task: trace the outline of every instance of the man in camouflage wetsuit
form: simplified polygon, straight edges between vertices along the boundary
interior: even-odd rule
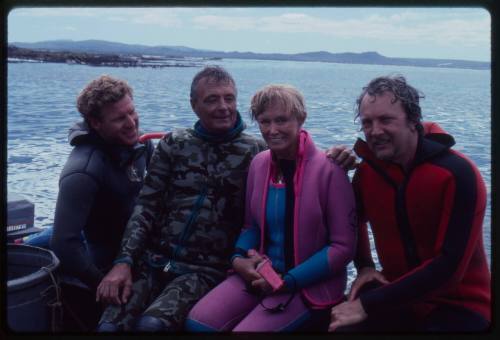
[[[233,78],[223,68],[212,66],[201,71],[194,77],[191,88],[191,105],[199,120],[192,129],[175,130],[160,140],[154,154],[134,212],[127,225],[120,251],[112,269],[101,282],[97,290],[97,299],[109,302],[98,327],[98,331],[181,331],[188,312],[197,301],[224,278],[230,265],[228,260],[243,220],[244,191],[248,167],[253,157],[265,148],[264,142],[243,132],[245,126],[236,108],[236,88]]]

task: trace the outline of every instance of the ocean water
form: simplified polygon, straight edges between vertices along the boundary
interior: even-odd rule
[[[81,65],[30,63],[9,63],[8,67],[7,166],[7,191],[24,195],[35,203],[35,225],[39,227],[51,226],[58,190],[58,178],[71,148],[67,142],[68,128],[80,118],[75,106],[76,97],[81,89],[92,79],[102,74],[107,74],[126,79],[134,89],[134,101],[140,116],[141,129],[146,132],[171,130],[175,128],[191,126],[197,119],[189,104],[189,92],[191,80],[199,68],[166,68],[160,69],[93,67]],[[484,238],[488,259],[491,253],[491,112],[490,71],[477,70],[338,64],[329,63],[245,60],[224,60],[217,63],[228,69],[235,79],[238,89],[238,107],[251,132],[258,135],[257,126],[250,121],[248,113],[250,98],[257,89],[269,83],[286,83],[294,85],[304,94],[309,115],[304,126],[312,135],[317,145],[324,148],[336,144],[352,145],[360,135],[358,124],[354,122],[354,103],[362,87],[376,76],[398,73],[403,74],[411,84],[423,92],[426,97],[421,103],[424,119],[436,122],[455,137],[456,143],[455,149],[465,154],[477,164],[484,179],[488,190],[487,212],[484,222]],[[354,275],[352,265],[349,269],[351,280]]]

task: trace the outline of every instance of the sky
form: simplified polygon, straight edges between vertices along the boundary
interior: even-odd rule
[[[479,7],[457,8],[410,8],[356,7],[352,8],[338,7],[215,7],[93,8],[89,7],[77,8],[15,8],[7,16],[8,42],[33,42],[62,39],[79,40],[95,39],[152,46],[179,46],[220,51],[230,51],[266,53],[295,53],[321,51],[334,53],[375,51],[387,57],[451,59],[491,61],[491,18],[489,12]]]

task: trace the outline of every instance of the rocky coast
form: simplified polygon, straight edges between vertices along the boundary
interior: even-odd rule
[[[8,62],[36,62],[57,63],[76,64],[92,66],[125,67],[144,67],[153,68],[176,67],[197,67],[202,66],[206,62],[215,58],[198,58],[190,57],[168,56],[138,55],[125,55],[98,53],[73,52],[65,51],[36,50],[17,47],[9,44],[8,49]]]

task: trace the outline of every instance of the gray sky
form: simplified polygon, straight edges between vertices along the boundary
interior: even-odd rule
[[[214,7],[192,8],[187,7],[127,8],[16,8],[8,14],[8,42],[32,42],[61,39],[79,40],[96,39],[153,46],[164,45],[223,51],[243,51],[274,53],[293,53],[319,51],[327,51],[332,53],[376,51],[387,57],[457,59],[490,61],[491,43],[490,39],[491,21],[489,13],[481,8],[375,8],[365,7],[351,8],[329,7],[256,7],[246,8],[228,7],[218,8]]]

